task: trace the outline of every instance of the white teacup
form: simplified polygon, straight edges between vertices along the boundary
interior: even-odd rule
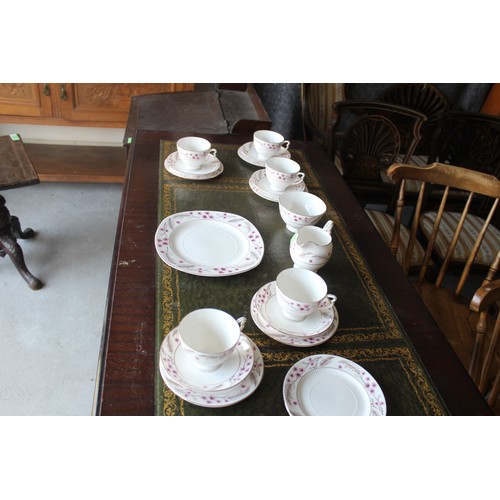
[[[302,182],[305,176],[304,172],[300,172],[300,165],[295,161],[287,158],[279,157],[271,157],[265,161],[266,176],[272,191],[279,192],[284,192],[288,187],[297,185]]]
[[[266,160],[278,154],[283,146],[287,150],[291,142],[285,139],[282,135],[276,132],[269,130],[259,130],[253,133],[253,144],[258,156],[262,160]]]
[[[178,328],[179,336],[183,349],[196,367],[201,370],[208,371],[213,371],[220,367],[232,354],[238,343],[246,321],[246,317],[241,317],[236,320],[229,314],[221,310],[210,308],[202,308],[188,313],[180,322]]]
[[[178,156],[187,170],[199,170],[201,167],[207,160],[209,154],[216,156],[217,150],[211,147],[211,143],[206,139],[199,137],[185,137],[178,140],[176,144]]]
[[[326,204],[317,196],[311,193],[303,191],[285,191],[279,198],[279,211],[282,218],[286,225],[287,229],[294,233],[303,226],[316,224],[326,212]]]
[[[310,314],[317,310],[328,308],[332,308],[337,299],[335,295],[328,293],[327,283],[319,275],[312,271],[300,268],[288,268],[279,273],[276,279],[276,295],[283,314],[287,318],[294,321],[302,321]]]

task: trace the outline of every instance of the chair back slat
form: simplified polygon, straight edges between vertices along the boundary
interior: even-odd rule
[[[435,264],[432,257],[436,255],[438,238],[442,232],[444,222],[444,215],[448,213],[447,206],[450,191],[459,189],[466,192],[461,209],[453,209],[458,221],[452,230],[447,248],[442,252],[434,284],[437,288],[441,286],[451,264],[454,260],[455,252],[469,216],[476,195],[494,199],[491,208],[474,241],[471,241],[471,248],[464,261],[455,294],[460,294],[465,284],[498,205],[500,196],[500,181],[495,177],[485,173],[445,164],[434,163],[424,168],[405,164],[393,164],[388,171],[388,176],[396,182],[401,184],[396,211],[394,215],[395,222],[391,242],[393,254],[399,245],[399,229],[402,224],[402,216],[405,203],[405,180],[410,179],[420,181],[421,185],[410,231],[409,241],[404,258],[403,269],[408,275],[412,261],[412,255],[415,244],[419,239],[421,219],[431,209],[426,205],[430,201],[428,193],[432,191],[434,203],[436,193],[442,193],[437,210],[433,210],[433,222],[424,244],[424,258],[420,268],[418,282],[425,281],[430,266]],[[499,267],[498,259],[491,265],[496,267],[495,274]]]
[[[477,255],[481,242],[482,242],[497,208],[500,199],[496,198],[483,225],[480,233],[473,250],[470,254],[459,282],[456,288],[456,295],[460,294],[467,279],[468,274]],[[498,270],[498,263],[500,255],[500,250],[496,258],[493,262],[490,267],[485,281],[492,281],[494,276]]]
[[[423,282],[431,258],[439,228],[446,205],[446,201],[448,197],[449,191],[449,187],[447,186],[444,191],[441,201],[432,230],[430,236],[429,236],[423,263],[419,275],[419,282]],[[415,232],[418,230],[421,212],[415,218],[414,222]]]
[[[495,276],[499,273],[500,269],[500,249],[497,254],[495,259],[489,268],[488,271],[487,275],[483,283],[484,284],[492,282],[495,278]]]
[[[436,282],[436,287],[439,287],[442,283],[451,261],[466,219],[466,217],[469,211],[474,193],[470,192],[468,196],[450,244],[448,248],[439,272]],[[476,241],[472,252],[474,255],[474,260],[482,240],[482,237]],[[461,279],[465,280],[468,275],[469,269],[464,267]],[[449,185],[446,188],[446,194],[449,195]]]
[[[420,188],[411,229],[408,248],[413,252],[417,239],[418,225],[424,202],[425,194],[427,187],[425,182],[421,182]],[[424,256],[421,268],[421,275],[425,274],[430,260],[430,252],[427,250]],[[411,265],[411,253],[407,251],[403,265],[405,272],[408,273]],[[401,204],[403,204],[404,193],[401,194]]]
[[[391,251],[396,258],[399,244],[399,238],[401,223],[402,215],[402,211],[404,207],[404,201],[405,181],[404,179],[400,181],[399,190],[399,195],[398,199],[396,203],[395,213],[397,214],[394,221],[395,226],[394,227],[391,239],[390,247]],[[411,241],[408,246],[407,251],[410,251]],[[406,257],[404,257],[404,261],[406,262]],[[410,260],[411,258],[411,252],[410,254]]]

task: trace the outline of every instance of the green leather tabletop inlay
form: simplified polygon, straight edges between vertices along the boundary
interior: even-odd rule
[[[198,181],[179,178],[169,173],[164,167],[164,161],[175,149],[175,142],[162,141],[160,151],[160,173],[158,223],[171,214],[184,211],[199,210],[223,211],[240,215],[253,223],[262,235],[265,247],[264,258],[256,268],[241,274],[217,278],[192,275],[174,270],[157,257],[157,354],[164,337],[178,325],[183,316],[195,309],[206,307],[222,309],[235,317],[246,316],[245,334],[255,342],[262,354],[265,366],[263,379],[256,391],[246,399],[232,406],[211,409],[194,405],[179,398],[166,387],[158,371],[156,375],[156,412],[161,415],[287,415],[282,394],[283,381],[288,369],[297,361],[312,354],[329,353],[351,359],[365,368],[374,376],[384,392],[388,415],[444,415],[447,411],[386,298],[376,282],[333,203],[325,197],[313,167],[301,150],[291,150],[292,156],[301,166],[308,190],[322,198],[327,205],[327,213],[317,225],[322,227],[329,218],[335,223],[332,231],[333,254],[327,265],[317,272],[328,284],[329,291],[338,296],[339,329],[325,344],[309,347],[293,347],[282,344],[262,333],[254,323],[250,314],[250,304],[256,290],[274,280],[280,271],[293,266],[288,245],[293,234],[287,230],[279,214],[278,204],[260,197],[251,190],[248,181],[253,172],[261,168],[247,163],[237,155],[238,145],[212,144],[224,166],[223,174],[213,179]]]

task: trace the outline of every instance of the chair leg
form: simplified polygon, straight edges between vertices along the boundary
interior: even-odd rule
[[[17,238],[24,239],[33,237],[35,233],[30,227],[22,231],[18,217],[11,215],[5,204],[5,198],[0,194],[0,257],[4,257],[8,255],[23,278],[28,284],[31,289],[36,290],[40,289],[43,285],[41,281],[30,273],[25,264],[23,252],[16,240]]]
[[[32,290],[38,290],[43,287],[43,283],[37,278],[30,273],[26,266],[22,249],[16,241],[15,238],[9,235],[0,235],[0,256],[3,257],[8,254],[16,268]]]
[[[27,239],[31,238],[35,236],[35,232],[32,228],[27,228],[23,231],[20,224],[18,217],[11,215],[10,218],[11,228],[11,232],[14,238],[21,239]]]

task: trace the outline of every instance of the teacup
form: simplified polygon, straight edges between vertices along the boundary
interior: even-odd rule
[[[283,146],[287,150],[291,142],[285,139],[282,135],[276,132],[269,130],[259,130],[253,133],[253,144],[259,159],[266,160],[278,154]]]
[[[280,272],[276,279],[276,296],[284,316],[289,319],[295,321],[302,321],[309,315],[315,311],[327,308],[332,308],[337,299],[335,295],[328,293],[328,288],[326,283],[319,275],[312,271],[300,268],[289,268]]]
[[[221,310],[210,308],[202,308],[189,313],[179,322],[178,331],[181,345],[195,367],[204,371],[215,371],[229,358],[234,351],[240,339],[241,334],[247,319],[243,317],[235,319],[227,313]]]
[[[201,167],[207,160],[209,154],[216,156],[217,150],[211,147],[211,143],[206,139],[199,137],[185,137],[178,140],[176,144],[178,156],[187,170],[199,170]]]
[[[279,157],[271,157],[265,161],[266,176],[272,191],[279,192],[284,192],[288,187],[297,185],[302,182],[305,176],[304,172],[300,172],[300,165],[295,161],[287,158]]]
[[[326,204],[317,196],[311,193],[303,191],[288,191],[279,196],[279,208],[280,214],[288,230],[294,233],[303,226],[309,225],[313,225],[320,220],[322,216],[326,213]]]

